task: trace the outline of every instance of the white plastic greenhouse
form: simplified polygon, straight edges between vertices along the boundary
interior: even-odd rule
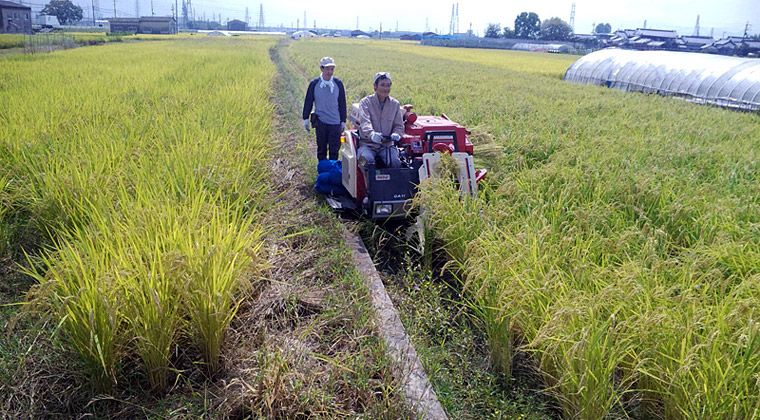
[[[746,110],[760,110],[760,59],[728,57],[696,53],[661,51],[636,51],[616,49],[603,49],[582,57],[569,67],[565,74],[564,80],[588,84],[601,85],[625,91],[633,91],[681,97],[690,101]]]

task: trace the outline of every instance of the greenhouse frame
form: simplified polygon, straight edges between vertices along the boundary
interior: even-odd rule
[[[633,91],[680,97],[693,102],[711,104],[736,109],[751,111],[760,111],[760,59],[730,57],[695,53],[664,51],[634,51],[611,48],[594,52],[580,58],[567,69],[564,79],[567,81],[604,86],[625,91]]]

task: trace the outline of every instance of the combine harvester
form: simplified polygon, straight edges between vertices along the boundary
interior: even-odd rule
[[[475,197],[477,193],[477,183],[486,175],[487,169],[475,170],[473,160],[473,146],[467,137],[469,131],[443,114],[439,116],[418,116],[412,111],[413,105],[403,105],[405,132],[397,145],[402,168],[385,168],[379,159],[377,165],[368,165],[362,170],[357,159],[358,134],[356,129],[345,131],[342,139],[343,145],[341,152],[342,174],[342,184],[348,192],[349,197],[340,197],[326,196],[328,202],[332,208],[353,210],[375,220],[402,219],[406,217],[418,187],[424,180],[441,176],[441,153],[450,154],[458,166],[456,181],[460,187],[461,194]],[[353,104],[350,115],[350,120],[355,128],[359,126],[359,104]]]

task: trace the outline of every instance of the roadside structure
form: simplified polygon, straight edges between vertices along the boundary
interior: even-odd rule
[[[143,34],[176,34],[176,22],[172,16],[144,16],[139,18],[111,18],[107,19],[110,25],[110,32],[127,32]]]
[[[246,31],[248,30],[247,23],[243,21],[235,19],[234,19],[227,22],[227,30],[230,31]]]
[[[31,7],[17,3],[4,0],[0,0],[0,33],[12,33],[31,34],[32,30]]]

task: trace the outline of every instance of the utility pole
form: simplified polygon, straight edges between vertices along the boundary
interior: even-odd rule
[[[748,38],[749,31],[750,25],[749,21],[747,21],[745,25],[745,28],[743,36],[744,39]]]
[[[113,17],[116,18],[116,0],[113,0]]]
[[[154,9],[153,0],[151,0],[151,16],[155,16]]]
[[[700,16],[698,13],[696,20],[694,35],[698,37],[700,32],[700,26],[699,22],[700,20]]]
[[[137,18],[141,17],[139,15],[139,0],[135,0],[135,17]]]
[[[263,3],[260,3],[259,23],[259,28],[263,28],[264,26],[264,18]]]

